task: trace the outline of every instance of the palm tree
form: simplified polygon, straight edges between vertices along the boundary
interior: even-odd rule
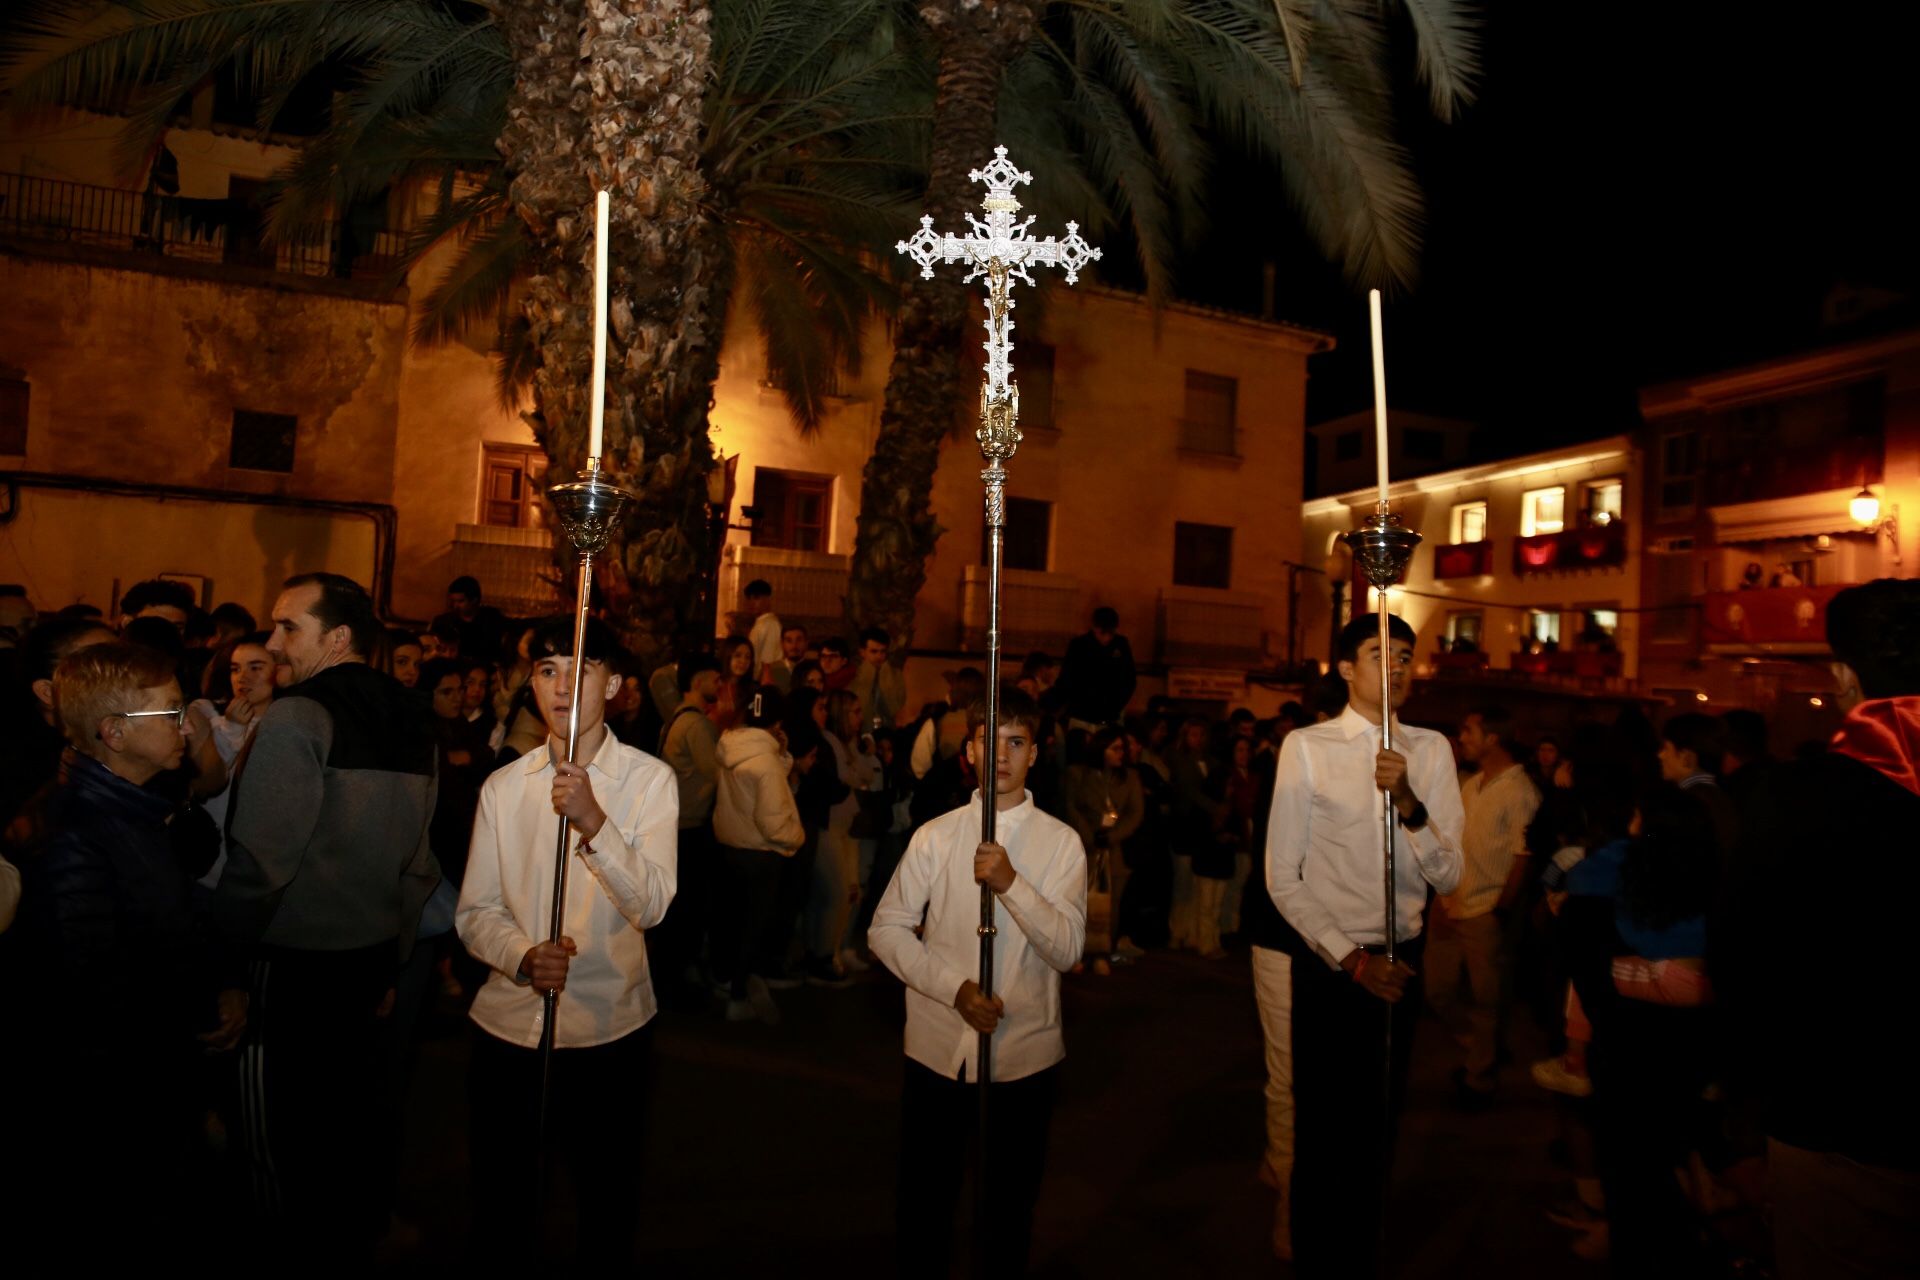
[[[591,341],[591,233],[582,218],[598,185],[614,189],[606,466],[639,491],[619,552],[631,640],[655,650],[683,626],[714,575],[703,482],[712,464],[706,417],[736,278],[766,340],[769,369],[803,431],[819,426],[825,385],[858,357],[858,326],[888,286],[857,247],[877,243],[907,214],[925,141],[924,65],[880,0],[621,0],[330,0],[131,0],[113,5],[45,0],[22,23],[5,72],[17,106],[125,102],[124,157],[149,154],[183,95],[220,70],[258,89],[260,128],[269,128],[295,86],[321,75],[340,89],[328,127],[284,171],[269,229],[297,239],[354,201],[400,186],[429,193],[403,270],[443,243],[458,246],[452,265],[419,302],[414,340],[443,341],[483,324],[500,325],[502,387],[513,404],[531,383],[535,437],[562,472],[584,462]]]
[[[1422,205],[1404,153],[1392,140],[1393,103],[1379,0],[921,0],[919,10],[938,52],[932,155],[924,206],[940,226],[954,226],[977,199],[966,175],[1002,141],[1038,176],[1034,202],[1053,219],[1072,215],[1097,230],[1124,221],[1153,297],[1166,297],[1178,231],[1196,230],[1210,134],[1280,168],[1299,216],[1327,253],[1359,281],[1405,284],[1414,276]],[[884,625],[901,651],[911,642],[913,607],[939,533],[929,500],[941,441],[973,398],[972,369],[961,367],[970,298],[952,276],[904,285],[879,435],[865,471],[848,606],[855,625]],[[1457,0],[1404,0],[1434,110],[1445,119],[1469,99],[1477,67],[1476,31]]]

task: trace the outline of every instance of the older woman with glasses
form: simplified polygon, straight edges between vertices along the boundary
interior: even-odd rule
[[[88,1180],[131,1214],[128,1233],[157,1230],[188,1206],[175,1204],[194,1152],[196,1076],[204,1048],[231,1048],[245,1027],[246,996],[218,988],[210,953],[192,911],[188,875],[178,864],[168,830],[174,805],[145,785],[179,764],[186,747],[186,707],[169,659],[139,646],[116,643],[82,648],[63,660],[53,676],[54,702],[71,749],[48,808],[47,845],[28,865],[21,926],[36,971],[58,979],[25,984],[36,1003],[33,1041],[59,1060],[35,1074],[41,1091],[20,1115],[28,1121],[22,1155],[44,1171],[36,1184],[54,1190]],[[24,1217],[51,1230],[78,1205],[62,1190]],[[88,1232],[48,1237],[81,1241]]]

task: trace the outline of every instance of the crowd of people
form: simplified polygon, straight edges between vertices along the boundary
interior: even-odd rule
[[[1498,1107],[1514,1020],[1537,1022],[1557,1050],[1504,1083],[1560,1099],[1569,1243],[1624,1275],[1714,1275],[1765,1249],[1736,1224],[1770,1221],[1782,1275],[1815,1275],[1835,1248],[1853,1249],[1862,1276],[1913,1246],[1915,1107],[1844,1069],[1866,1044],[1895,1051],[1894,873],[1918,792],[1920,607],[1910,583],[1880,583],[1838,596],[1828,612],[1848,726],[1832,750],[1776,762],[1757,714],[1621,715],[1553,739],[1492,704],[1443,729],[1395,723],[1393,750],[1380,745],[1382,662],[1398,707],[1410,688],[1412,636],[1399,621],[1383,654],[1370,616],[1348,626],[1333,668],[1268,718],[1137,711],[1133,652],[1109,608],[1061,656],[1027,655],[988,727],[979,668],[947,671],[945,697],[913,708],[887,632],[818,637],[779,617],[767,583],[749,584],[736,632],[640,670],[597,619],[576,654],[572,620],[509,620],[463,577],[424,631],[387,628],[358,584],[327,573],[289,579],[265,628],[236,604],[205,611],[180,583],[138,583],[118,610],[9,611],[13,697],[0,766],[0,952],[12,1025],[40,1027],[63,1064],[22,1123],[37,1165],[8,1195],[51,1230],[81,1231],[84,1209],[61,1190],[82,1176],[131,1214],[128,1236],[95,1239],[102,1254],[187,1239],[208,1186],[239,1189],[255,1228],[348,1263],[388,1230],[413,1044],[424,1006],[456,1000],[470,1019],[475,1248],[505,1259],[532,1247],[514,1207],[541,1160],[540,1125],[575,1175],[582,1256],[612,1264],[631,1259],[637,1162],[595,1137],[590,1107],[531,1113],[548,1035],[567,1097],[645,1096],[656,1011],[774,1024],[793,987],[843,988],[882,965],[909,988],[903,1125],[964,1138],[977,1034],[995,1034],[994,1085],[1019,1174],[995,1183],[996,1260],[1012,1275],[1024,1264],[1060,1057],[1060,974],[1097,982],[1166,949],[1214,963],[1249,954],[1268,1071],[1264,1181],[1275,1191],[1274,1251],[1308,1276],[1367,1269],[1422,1007],[1434,1015],[1419,1052],[1448,1055],[1456,1106],[1475,1116]],[[912,1273],[951,1229],[958,1174],[902,1144],[900,1269]],[[980,884],[1005,907],[996,995],[972,982]],[[1384,936],[1379,849],[1381,793],[1397,811],[1396,935]],[[980,843],[975,787],[991,742],[1002,809],[998,844]],[[561,911],[552,910],[556,838],[572,870]],[[1808,865],[1813,849],[1842,850],[1845,872]],[[999,1027],[1008,1005],[1045,1011]]]

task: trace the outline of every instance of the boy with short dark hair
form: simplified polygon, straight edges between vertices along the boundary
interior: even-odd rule
[[[785,695],[790,695],[794,690],[792,678],[796,669],[804,661],[809,642],[807,627],[799,623],[791,623],[783,626],[780,632],[780,658],[766,667],[766,679]]]
[[[876,626],[863,629],[859,636],[858,661],[853,664],[854,674],[844,685],[836,685],[830,675],[828,689],[846,687],[859,698],[864,715],[870,724],[889,729],[895,727],[906,704],[905,682],[901,669],[890,660],[891,636],[885,629]]]
[[[1725,747],[1725,734],[1718,718],[1701,713],[1687,712],[1669,718],[1661,727],[1658,759],[1663,780],[1675,783],[1699,801],[1709,814],[1722,860],[1729,858],[1739,837],[1739,815],[1718,783]]]
[[[1381,652],[1376,614],[1357,615],[1339,634],[1337,672],[1349,689],[1349,703],[1337,717],[1290,733],[1281,749],[1267,829],[1266,878],[1271,899],[1305,947],[1292,966],[1292,1082],[1296,1103],[1291,1238],[1301,1276],[1377,1271],[1381,1217],[1419,1007],[1424,915],[1429,889],[1451,894],[1462,876],[1462,809],[1452,746],[1437,732],[1401,723],[1396,713],[1411,688],[1415,634],[1401,618],[1390,618],[1387,652]],[[1387,960],[1381,792],[1392,797],[1395,818],[1395,958]],[[1394,716],[1393,750],[1382,748],[1382,722]],[[1382,666],[1390,677],[1389,705],[1382,706]],[[1392,1062],[1382,1052],[1390,1018]]]
[[[561,992],[555,1011],[551,1135],[574,1169],[583,1259],[622,1268],[631,1266],[640,1167],[635,1116],[644,1114],[655,1000],[644,933],[661,922],[675,893],[678,790],[672,769],[614,737],[604,721],[605,705],[618,691],[617,644],[606,626],[591,620],[586,635],[575,764],[562,761],[574,664],[572,620],[543,624],[530,641],[533,698],[550,731],[547,743],[496,771],[483,786],[456,918],[458,933],[472,954],[494,970],[470,1010],[476,1033],[469,1086],[477,1235],[490,1236],[490,1249],[529,1257],[541,1231],[528,1206],[540,1202],[532,1181],[537,1164],[534,1100],[541,1085],[539,1054],[546,990]],[[574,865],[567,881],[563,937],[547,942],[557,815],[565,815]],[[619,1099],[620,1128],[608,1130],[607,1104]]]
[[[964,1151],[978,1115],[978,1043],[981,1032],[993,1036],[990,1084],[994,1118],[985,1238],[995,1274],[1024,1275],[1060,1060],[1064,1057],[1059,994],[1060,975],[1080,961],[1085,939],[1086,853],[1075,830],[1037,809],[1024,783],[1037,756],[1040,713],[1031,696],[1011,686],[1002,691],[995,737],[997,843],[981,842],[979,798],[928,822],[916,832],[873,916],[867,940],[874,954],[907,984],[906,1062],[897,1227],[898,1268],[903,1275],[946,1275]],[[995,995],[986,997],[977,981],[981,884],[994,890],[999,908],[994,945]],[[968,751],[977,771],[987,748],[985,701],[973,705]]]
[[[839,636],[830,636],[819,643],[819,663],[828,692],[846,688],[858,672],[856,667],[850,663],[851,649],[847,640]]]
[[[165,579],[153,579],[136,583],[127,589],[120,602],[121,627],[139,617],[158,617],[182,631],[198,602],[192,589],[186,583]]]
[[[773,684],[772,668],[782,660],[781,640],[783,629],[780,618],[772,610],[773,587],[763,579],[754,579],[743,589],[747,615],[753,619],[748,636],[754,652],[753,678],[757,684]]]

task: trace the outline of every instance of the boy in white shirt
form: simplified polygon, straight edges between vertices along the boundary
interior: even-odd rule
[[[493,969],[469,1013],[476,1027],[469,1086],[477,1252],[491,1260],[530,1257],[542,1227],[530,1209],[540,1201],[534,1179],[544,991],[562,992],[557,1002],[548,1125],[550,1140],[570,1165],[578,1203],[581,1258],[624,1268],[631,1266],[639,1179],[637,1118],[644,1113],[651,1062],[651,1020],[657,1010],[643,932],[661,922],[675,893],[678,790],[674,772],[657,759],[618,741],[604,723],[604,708],[621,686],[612,632],[595,620],[587,625],[576,764],[563,763],[573,665],[571,619],[555,619],[536,629],[530,644],[534,700],[550,731],[546,744],[496,771],[483,785],[455,924],[470,953]],[[557,944],[548,942],[557,815],[566,816],[572,841],[562,936]]]
[[[868,943],[876,957],[907,984],[906,1067],[897,1214],[897,1259],[901,1275],[946,1275],[965,1153],[978,1115],[977,1054],[979,1033],[992,1034],[987,1247],[995,1274],[1024,1275],[1060,1060],[1065,1056],[1060,1009],[1060,975],[1080,960],[1085,935],[1086,853],[1074,829],[1038,810],[1024,784],[1036,755],[1040,713],[1032,697],[1010,686],[1001,693],[997,731],[997,844],[980,841],[980,798],[927,823],[914,836],[873,916]],[[980,892],[983,883],[997,894],[993,998],[984,997],[978,984]],[[986,748],[984,701],[970,712],[969,758],[978,767]]]
[[[783,660],[784,652],[782,644],[783,626],[780,617],[772,611],[772,586],[763,579],[754,579],[744,589],[746,611],[753,620],[748,637],[754,652],[754,665],[751,673],[756,684],[774,684],[773,669]]]
[[[1453,754],[1447,736],[1393,719],[1393,751],[1382,749],[1382,718],[1398,710],[1411,688],[1415,634],[1401,618],[1391,618],[1387,653],[1381,653],[1376,615],[1356,615],[1339,634],[1337,672],[1349,684],[1349,703],[1337,718],[1289,733],[1278,757],[1265,854],[1268,890],[1278,910],[1310,950],[1290,966],[1295,1143],[1291,1220],[1296,1272],[1302,1279],[1380,1273],[1381,1218],[1420,1004],[1424,912],[1429,890],[1451,894],[1461,878],[1463,813]],[[1395,809],[1395,960],[1386,960],[1384,859],[1381,844],[1381,791],[1391,795]],[[1390,674],[1391,709],[1381,707],[1382,662]],[[1394,1061],[1384,1060],[1389,1018]]]

